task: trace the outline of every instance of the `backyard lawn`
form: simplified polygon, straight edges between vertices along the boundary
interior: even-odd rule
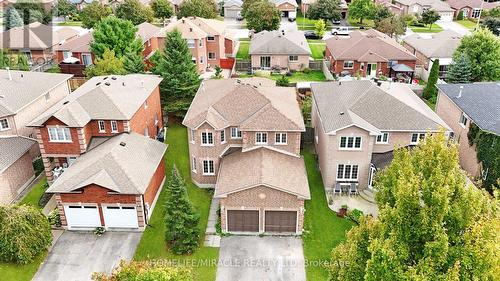
[[[249,52],[250,41],[240,41],[239,44],[239,48],[236,57],[238,59],[250,59]]]
[[[300,82],[319,81],[325,81],[326,79],[322,71],[320,70],[312,70],[308,72],[309,73],[296,71],[291,74],[293,75],[287,77],[290,83]],[[252,75],[241,73],[238,74],[238,77],[242,78],[255,77],[261,77],[270,79],[277,80],[283,76],[280,74],[271,74],[267,71],[257,71]]]
[[[304,252],[305,258],[309,265],[306,268],[307,280],[327,280],[328,276],[328,272],[326,268],[318,265],[319,264],[330,261],[330,253],[332,249],[345,239],[345,233],[354,225],[349,220],[337,217],[335,213],[328,207],[321,176],[316,164],[315,158],[311,149],[306,148],[302,152],[305,162],[307,171],[310,190],[311,200],[307,200],[305,206],[305,231],[303,235]]]
[[[411,26],[410,24],[409,28],[414,32],[419,33],[435,33],[443,31],[443,30],[440,26],[436,24],[432,24],[430,29],[429,26],[422,27],[418,26]]]
[[[20,204],[25,204],[40,208],[38,204],[39,201],[45,191],[46,178],[44,178],[39,181],[25,197],[21,200]]]
[[[201,246],[191,255],[185,255],[181,256],[172,254],[166,247],[164,240],[165,229],[164,220],[166,189],[164,188],[161,193],[148,225],[137,248],[135,255],[135,260],[162,259],[181,264],[185,261],[187,265],[192,265],[193,261],[203,262],[203,266],[195,266],[193,269],[196,275],[194,280],[202,280],[211,281],[215,280],[216,268],[219,252],[219,248],[203,247],[205,229],[208,221],[208,216],[211,199],[211,194],[208,190],[198,188],[191,182],[189,166],[187,131],[185,127],[178,123],[170,123],[168,129],[166,142],[169,146],[165,156],[167,177],[168,177],[174,164],[175,164],[185,181],[187,186],[189,199],[200,215],[200,220],[199,227],[201,235],[199,242]],[[206,263],[213,262],[211,266]]]
[[[314,59],[323,59],[324,57],[324,52],[326,48],[326,43],[322,42],[323,41],[317,42],[310,42],[308,39],[309,46],[311,50],[311,54]]]
[[[465,20],[457,20],[456,22],[465,27],[466,28],[470,29],[474,29],[477,25],[476,23],[467,19],[463,19]]]

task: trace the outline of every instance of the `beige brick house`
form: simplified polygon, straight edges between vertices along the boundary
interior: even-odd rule
[[[437,132],[443,127],[448,134],[451,130],[444,121],[404,84],[395,83],[378,85],[368,80],[354,81],[319,83],[312,83],[313,102],[312,111],[312,122],[315,132],[315,146],[318,156],[319,164],[325,188],[333,188],[336,184],[347,185],[357,183],[359,190],[372,188],[373,178],[377,170],[381,170],[391,162],[393,150],[397,147],[405,147],[415,145],[424,138],[426,132]]]
[[[304,201],[310,198],[306,173],[303,160],[300,156],[300,137],[305,128],[301,113],[292,88],[276,87],[274,81],[261,78],[244,79],[207,80],[202,83],[182,123],[188,128],[191,175],[193,181],[197,186],[215,188],[215,197],[220,198],[222,226],[223,232],[265,233],[274,232],[300,234],[303,226]]]
[[[486,172],[488,167],[484,167],[477,159],[476,145],[469,145],[468,134],[471,123],[476,124],[481,130],[500,135],[500,84],[497,82],[486,82],[484,83],[462,84],[440,84],[437,86],[439,90],[436,108],[436,113],[450,126],[454,133],[453,138],[459,143],[459,154],[461,167],[473,177],[483,176],[487,176]]]

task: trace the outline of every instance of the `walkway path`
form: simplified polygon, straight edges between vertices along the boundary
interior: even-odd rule
[[[216,225],[218,220],[218,217],[217,212],[219,208],[219,199],[216,198],[212,198],[211,204],[209,212],[208,221],[206,230],[205,235],[205,241],[204,245],[210,247],[219,247],[220,245],[220,237],[217,233],[216,229]]]

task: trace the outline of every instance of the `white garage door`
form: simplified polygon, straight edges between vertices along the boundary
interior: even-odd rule
[[[453,21],[453,13],[448,13],[442,12],[444,13],[440,13],[440,21],[446,22],[450,22]]]
[[[241,11],[241,9],[237,8],[228,8],[228,7],[224,9],[224,17],[227,18],[236,18],[239,11]]]
[[[69,205],[65,205],[64,209],[67,222],[68,228],[76,228],[80,227],[85,228],[91,228],[101,226],[101,223],[99,213],[97,206],[89,206]]]
[[[105,206],[103,209],[104,221],[106,227],[123,228],[138,228],[138,223],[137,212],[135,207],[131,207]]]

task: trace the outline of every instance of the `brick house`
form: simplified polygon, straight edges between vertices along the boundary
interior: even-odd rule
[[[372,189],[373,181],[376,172],[386,167],[392,161],[393,151],[396,147],[406,147],[418,144],[420,140],[424,138],[426,132],[439,132],[443,127],[447,134],[452,131],[406,84],[396,83],[383,83],[379,86],[368,80],[316,83],[311,84],[313,98],[312,111],[312,124],[315,136],[315,148],[318,155],[319,166],[325,188],[331,190],[337,185],[345,185],[356,184],[359,190]]]
[[[72,75],[64,74],[54,74],[39,72],[0,70],[0,205],[12,202],[29,184],[35,176],[32,161],[41,154],[36,143],[34,129],[27,127],[28,123],[56,103],[70,94],[68,82]]]
[[[454,11],[454,15],[456,18],[461,11],[464,18],[479,18],[481,14],[482,10],[490,10],[495,8],[500,7],[500,2],[496,1],[471,0],[470,0],[447,0],[447,2],[451,7]]]
[[[232,35],[222,21],[197,17],[188,17],[173,22],[166,27],[166,33],[176,29],[182,34],[182,38],[187,40],[188,46],[191,51],[193,61],[197,66],[198,72],[203,72],[209,68],[213,68],[217,65],[223,68],[227,63],[228,59],[234,57],[235,47],[235,41]]]
[[[304,162],[300,155],[300,144],[301,134],[305,128],[293,88],[277,87],[273,81],[261,78],[243,79],[207,80],[202,83],[182,123],[189,129],[189,149],[192,181],[198,186],[205,188],[215,188],[214,198],[220,198],[222,231],[234,233],[288,233],[301,234],[303,225],[304,201],[310,199],[309,190]]]
[[[453,138],[458,142],[459,150],[460,165],[471,177],[488,176],[488,167],[483,167],[483,164],[478,161],[476,149],[476,144],[469,145],[468,133],[471,125],[475,124],[480,130],[495,134],[500,136],[500,84],[497,82],[481,82],[483,83],[463,84],[438,84],[438,97],[436,105],[436,113],[450,126],[454,133]]]
[[[362,77],[373,78],[381,75],[409,83],[413,77],[416,61],[416,57],[392,38],[374,29],[370,29],[366,31],[355,30],[351,32],[347,38],[338,36],[334,36],[326,40],[326,46],[325,57],[329,62],[331,72],[341,76],[349,75],[354,77],[357,73]]]
[[[108,230],[122,229],[143,231],[148,222],[165,179],[165,164],[163,158],[167,145],[142,135],[132,132],[124,132],[106,139],[100,144],[90,149],[82,155],[48,188],[46,192],[55,194],[58,209],[63,227],[74,230],[83,229],[92,229],[96,227],[104,227]]]
[[[287,18],[291,18],[295,19],[296,17],[296,13],[298,5],[296,1],[294,0],[273,0],[270,2],[274,3],[276,7],[281,14],[282,17]]]
[[[448,3],[440,0],[394,0],[394,5],[401,8],[404,14],[411,14],[417,16],[421,15],[423,11],[428,10],[435,10],[440,16],[440,21],[449,22],[453,21],[454,9],[452,9]]]
[[[408,36],[403,39],[403,46],[411,52],[417,57],[416,66],[416,71],[423,80],[427,82],[430,70],[435,60],[439,58],[439,78],[445,79],[447,74],[447,70],[452,61],[453,55],[461,40],[462,36],[459,34],[451,30],[444,30],[444,31],[428,36],[422,36],[418,34],[413,34]]]
[[[160,100],[159,85],[161,78],[152,75],[136,74],[130,74],[121,76],[117,75],[93,77],[71,94],[50,108],[28,125],[36,129],[36,135],[40,148],[47,178],[50,184],[59,175],[71,166],[79,156],[99,145],[110,137],[125,132],[133,132],[147,136],[154,139],[163,125],[163,121]]]
[[[249,52],[251,59],[252,68],[257,69],[265,69],[278,68],[292,70],[301,70],[309,67],[309,60],[311,53],[309,46],[303,32],[295,30],[276,30],[272,31],[264,31],[254,34],[250,42]]]

